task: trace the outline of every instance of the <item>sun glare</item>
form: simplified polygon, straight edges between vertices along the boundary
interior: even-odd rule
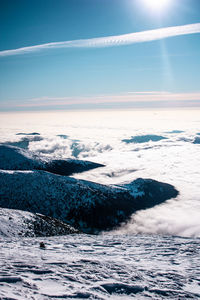
[[[157,11],[162,11],[168,4],[169,6],[169,4],[171,0],[144,0],[145,4],[152,10]]]

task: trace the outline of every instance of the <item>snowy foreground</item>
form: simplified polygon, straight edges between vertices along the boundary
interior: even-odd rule
[[[12,239],[0,240],[0,299],[107,299],[171,299],[200,299],[200,267],[199,263],[200,249],[199,239],[190,239],[175,237],[153,236],[101,235],[97,236],[83,235],[69,235],[65,237]],[[40,249],[39,245],[40,241],[45,242],[46,249]]]

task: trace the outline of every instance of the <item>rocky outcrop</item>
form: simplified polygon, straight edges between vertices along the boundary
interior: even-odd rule
[[[30,237],[37,237],[48,236],[63,235],[79,233],[79,231],[71,226],[59,220],[39,214],[35,214],[19,210],[0,208],[0,237],[15,237],[19,236]]]

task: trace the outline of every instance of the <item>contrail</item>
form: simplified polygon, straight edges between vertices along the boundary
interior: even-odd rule
[[[52,49],[69,48],[93,48],[108,47],[128,45],[137,43],[148,42],[167,38],[171,37],[191,34],[200,33],[200,23],[194,23],[196,24],[191,24],[179,26],[169,27],[145,31],[126,34],[114,36],[103,37],[87,39],[74,40],[68,41],[47,43],[43,44],[26,47],[14,49],[0,51],[0,55],[1,57],[32,53],[44,50]]]

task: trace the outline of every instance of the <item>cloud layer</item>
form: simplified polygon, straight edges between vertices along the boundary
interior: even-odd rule
[[[151,30],[133,33],[114,36],[86,39],[68,41],[47,43],[38,45],[20,48],[0,51],[0,57],[4,57],[8,56],[32,53],[37,52],[43,50],[53,49],[68,48],[94,48],[103,47],[120,46],[152,41],[158,40],[166,38],[178,36],[191,34],[200,33],[200,22],[195,24],[191,24],[179,26],[169,27]]]
[[[137,178],[150,178],[172,184],[181,192],[177,200],[170,200],[163,204],[148,210],[138,212],[127,225],[120,229],[117,233],[134,234],[142,233],[149,234],[164,234],[200,237],[200,220],[199,216],[200,206],[200,198],[199,194],[200,186],[199,179],[200,175],[199,168],[199,144],[192,143],[200,130],[199,125],[199,109],[192,110],[148,110],[105,111],[75,112],[68,111],[54,112],[0,114],[1,128],[0,142],[20,142],[24,135],[17,135],[24,132],[28,133],[39,132],[40,140],[31,140],[28,145],[28,149],[41,157],[56,159],[76,158],[88,160],[106,165],[106,167],[92,170],[88,172],[76,174],[76,178],[93,181],[104,184],[120,184],[130,182]],[[143,143],[121,143],[122,140],[145,135],[158,135],[168,138],[154,142],[147,140]]]

